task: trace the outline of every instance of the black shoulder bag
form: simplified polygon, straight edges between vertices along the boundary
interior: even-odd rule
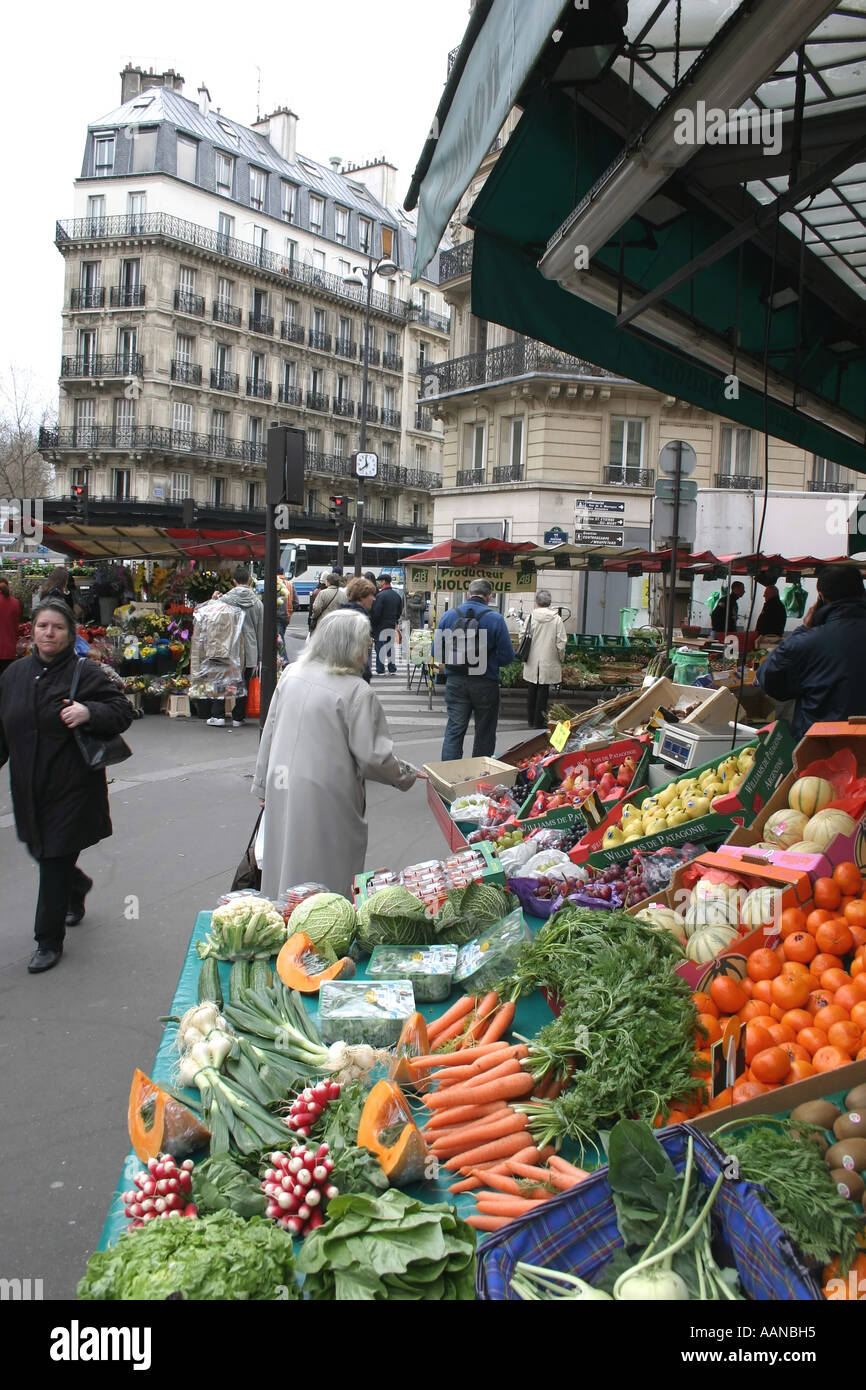
[[[520,661],[525,663],[528,659],[530,654],[532,641],[531,626],[531,616],[525,631],[521,639],[515,655],[515,660]]]
[[[132,751],[119,734],[112,735],[105,739],[85,731],[86,726],[78,726],[72,731],[83,760],[88,769],[96,771],[121,762],[132,756]],[[77,660],[69,696],[70,701],[74,701],[80,678],[81,669],[87,658],[82,657]]]
[[[232,891],[245,890],[257,891],[261,890],[262,875],[255,856],[255,845],[259,827],[264,812],[263,808],[259,813],[245,853],[238,866],[231,884]]]

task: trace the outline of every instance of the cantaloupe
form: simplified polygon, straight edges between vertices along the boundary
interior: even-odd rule
[[[856,829],[856,823],[852,817],[843,811],[836,809],[826,809],[814,814],[806,825],[803,838],[819,846],[822,853],[836,837],[841,835],[852,836]]]
[[[813,841],[803,840],[805,841],[799,841],[787,847],[789,853],[809,854],[816,855],[822,852],[821,847]]]
[[[834,799],[835,792],[831,783],[824,779],[813,777],[805,777],[794,782],[789,791],[788,800],[790,809],[804,813],[808,818],[826,806]]]
[[[748,893],[742,905],[741,917],[744,925],[753,928],[773,923],[776,905],[782,895],[782,890],[767,885],[754,889]]]
[[[808,818],[804,812],[790,809],[781,809],[770,815],[765,822],[763,832],[764,838],[782,847],[786,847],[802,839]]]
[[[718,925],[706,927],[696,932],[689,938],[686,949],[688,959],[699,964],[707,964],[729,947],[737,939],[737,928]]]

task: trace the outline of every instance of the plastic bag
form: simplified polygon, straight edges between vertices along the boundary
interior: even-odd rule
[[[538,891],[547,880],[537,877],[507,878],[507,887],[518,899],[524,911],[533,916],[544,919],[550,917],[563,904],[563,893],[559,891],[550,896],[540,896]]]
[[[216,598],[197,606],[195,611],[190,656],[190,675],[193,682],[205,688],[207,694],[215,698],[226,696],[241,696],[247,692],[243,677],[243,639],[244,610],[224,603]]]
[[[786,587],[782,595],[782,602],[789,616],[799,618],[804,617],[808,596],[806,591],[798,580]]]

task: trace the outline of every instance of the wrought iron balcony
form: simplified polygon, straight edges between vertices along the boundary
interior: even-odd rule
[[[105,287],[94,287],[86,289],[72,289],[71,294],[71,302],[70,306],[72,310],[90,310],[103,308],[105,301]]]
[[[418,407],[415,412],[414,423],[414,428],[421,431],[428,432],[432,431],[433,423],[433,419],[432,412]]]
[[[309,473],[320,473],[335,477],[348,478],[352,476],[350,460],[344,456],[313,451],[307,451],[305,457],[305,471]]]
[[[141,307],[145,305],[146,289],[145,285],[122,285],[110,287],[110,307]]]
[[[176,311],[202,316],[205,312],[205,299],[203,295],[199,295],[184,289],[176,289],[174,295],[174,307]]]
[[[246,396],[266,400],[271,398],[271,382],[255,377],[247,377],[246,382]]]
[[[450,333],[450,317],[441,315],[423,307],[419,304],[411,304],[411,321],[436,331]]]
[[[561,352],[534,340],[520,339],[513,343],[436,364],[430,363],[424,366],[425,377],[435,376],[439,388],[425,393],[427,398],[446,395],[468,388],[501,382],[529,375],[573,376],[579,379],[590,378],[594,379],[623,380],[583,359]]]
[[[266,463],[267,445],[222,436],[156,426],[101,427],[66,427],[40,430],[38,446],[40,451],[75,451],[99,449],[126,451],[131,450],[137,453],[182,454],[193,456],[222,458],[244,462]]]
[[[349,339],[345,339],[337,337],[334,344],[334,354],[349,358],[353,358],[357,357],[358,347],[357,343]]]
[[[470,469],[472,470],[458,470],[456,476],[456,486],[461,487],[473,487],[485,485],[485,474],[483,470]]]
[[[229,392],[237,393],[239,389],[239,378],[238,374],[220,370],[213,368],[210,373],[210,384],[213,389]]]
[[[201,385],[202,377],[202,369],[200,365],[193,364],[183,360],[172,360],[171,367],[171,379],[182,383],[194,385]]]
[[[366,354],[362,347],[360,358],[362,365],[366,357],[370,366],[378,366],[380,363],[380,349],[371,346]]]
[[[402,372],[403,368],[404,360],[402,355],[396,353],[384,352],[382,356],[382,364],[384,368],[394,371]]]
[[[522,465],[506,465],[504,466],[495,466],[492,471],[492,479],[493,483],[503,483],[524,481],[524,470]]]
[[[272,335],[274,331],[274,320],[272,316],[250,312],[248,316],[249,330],[265,334]]]
[[[280,335],[283,340],[299,344],[303,344],[305,340],[305,332],[304,327],[293,320],[284,320],[281,325]]]
[[[280,385],[278,393],[278,399],[280,403],[293,406],[300,406],[303,402],[303,393],[302,389],[294,385]]]
[[[327,411],[329,406],[328,396],[322,393],[308,390],[306,394],[306,403],[308,408],[320,411]]]
[[[311,347],[321,351],[330,351],[332,339],[330,334],[316,330],[310,329],[308,333],[308,345]]]
[[[653,469],[645,469],[626,466],[620,468],[612,464],[605,469],[605,481],[607,485],[640,488],[648,488],[653,487],[655,479],[655,473]]]
[[[808,482],[807,486],[809,491],[814,492],[844,494],[854,490],[849,483],[840,479],[836,481],[812,478]]]
[[[119,354],[83,354],[63,356],[61,366],[61,377],[85,377],[89,378],[143,376],[143,357],[136,353],[121,353]]]
[[[345,417],[354,417],[355,413],[355,405],[354,401],[343,398],[334,397],[332,400],[332,414]]]
[[[401,412],[399,411],[383,408],[381,415],[381,425],[391,428],[400,428],[401,424]]]
[[[241,327],[241,311],[239,307],[235,307],[223,300],[213,301],[212,308],[212,317],[214,321],[236,327]]]
[[[761,489],[764,480],[759,476],[753,476],[723,473],[717,473],[715,477],[715,487],[720,488],[753,491]]]
[[[70,242],[121,239],[139,236],[157,237],[199,250],[220,255],[230,261],[271,273],[279,279],[321,290],[341,300],[363,308],[366,302],[366,289],[345,287],[342,277],[286,257],[167,213],[148,213],[141,215],[69,219],[56,223],[56,245],[65,249]],[[375,312],[403,322],[409,318],[409,302],[373,290],[370,307]]]
[[[368,402],[366,408],[366,418],[368,422],[377,422],[379,418],[379,408],[375,405]],[[358,414],[359,418],[363,418],[362,406],[359,403],[358,410]]]
[[[456,279],[471,272],[474,242],[469,240],[439,254],[439,280],[440,284]]]

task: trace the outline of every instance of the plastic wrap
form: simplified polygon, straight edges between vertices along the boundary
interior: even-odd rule
[[[506,878],[513,874],[539,851],[532,838],[518,843],[506,850],[499,851],[499,860]]]
[[[457,962],[457,947],[448,945],[413,946],[382,945],[375,947],[367,967],[368,978],[378,980],[411,979],[416,1003],[439,1002],[447,998],[451,990],[453,977]]]
[[[563,904],[563,896],[561,887],[556,888],[549,896],[539,896],[539,890],[543,887],[549,887],[544,879],[537,877],[508,878],[507,887],[519,900],[524,911],[532,916],[543,919],[549,918]]]
[[[415,1000],[412,982],[406,978],[379,983],[331,981],[323,982],[319,995],[319,1023],[323,1040],[329,1044],[340,1041],[352,1044],[366,1043],[370,1046],[382,1048],[396,1045],[406,1019],[415,1011]]]
[[[325,884],[308,882],[291,887],[285,890],[276,901],[274,905],[278,911],[282,913],[285,922],[288,923],[295,908],[304,900],[319,893],[326,893],[331,891]]]
[[[473,994],[489,990],[514,971],[525,943],[532,940],[532,932],[524,922],[521,908],[517,909],[459,950],[454,980],[468,993]]]
[[[243,646],[242,633],[245,613],[243,609],[226,604],[217,599],[212,599],[195,608],[190,654],[190,674],[192,682],[213,698],[228,696],[241,696],[247,692],[243,677]]]

